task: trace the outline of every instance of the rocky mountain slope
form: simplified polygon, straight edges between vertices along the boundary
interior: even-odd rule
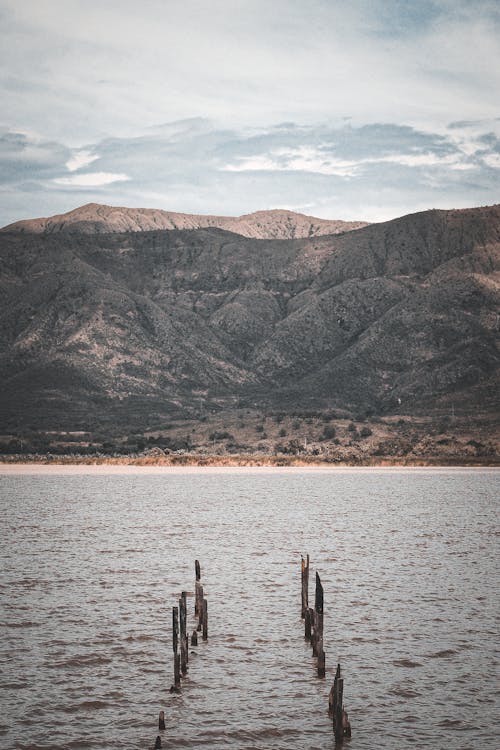
[[[90,203],[67,213],[51,217],[20,221],[5,228],[9,231],[20,231],[34,233],[81,233],[138,232],[143,231],[196,229],[214,227],[237,233],[246,237],[261,239],[291,239],[341,233],[366,226],[367,222],[353,222],[321,219],[286,210],[260,211],[238,217],[184,214],[154,209],[134,209]]]
[[[192,230],[107,232],[74,226],[71,232],[42,230],[17,225],[1,232],[0,374],[2,385],[0,413],[3,425],[77,429],[89,424],[120,424],[142,428],[177,416],[192,417],[203,411],[247,405],[267,412],[339,408],[355,412],[424,414],[458,412],[472,418],[498,409],[500,238],[500,205],[476,209],[424,212],[339,235],[280,240],[248,238],[213,227]]]

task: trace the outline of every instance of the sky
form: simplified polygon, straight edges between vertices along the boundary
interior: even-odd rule
[[[284,208],[330,219],[381,221],[428,208],[457,208],[500,203],[500,2],[494,0],[153,0],[0,0],[0,226],[22,218],[58,214],[90,202],[206,214],[237,215],[263,209]]]

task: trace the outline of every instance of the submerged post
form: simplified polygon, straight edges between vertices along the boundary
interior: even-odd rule
[[[203,599],[202,616],[202,634],[203,640],[208,640],[208,603],[206,598]]]
[[[336,742],[342,743],[344,737],[351,737],[351,728],[347,712],[343,706],[343,679],[341,675],[340,663],[337,667],[334,683],[330,692],[329,703],[329,707],[333,716],[333,729]]]
[[[178,647],[178,607],[172,607],[172,623],[173,643],[173,647],[174,655],[177,651]]]
[[[305,639],[311,642],[312,634],[312,611],[309,607],[305,611],[305,631],[304,635]]]
[[[179,610],[180,632],[179,636],[180,640],[180,664],[182,675],[185,675],[187,671],[187,667],[188,655],[187,650],[186,609],[186,592],[183,591],[179,600]]]
[[[323,587],[318,573],[316,571],[315,603],[314,614],[314,626],[313,649],[313,654],[318,657],[323,648],[323,610],[324,602]]]
[[[308,607],[308,593],[309,571],[309,554],[306,555],[306,560],[301,556],[301,613],[302,619],[305,619],[305,614]]]
[[[199,583],[198,594],[198,613],[197,611],[198,617],[198,624],[197,628],[198,632],[202,630],[203,620],[203,601],[204,593],[203,586]]]
[[[325,664],[325,653],[323,647],[323,639],[321,638],[318,644],[317,652],[317,673],[319,678],[324,678],[326,673]]]
[[[171,692],[179,692],[180,688],[180,656],[178,653],[179,627],[179,616],[178,607],[172,607],[172,621],[173,637],[172,641],[173,645],[174,661],[174,684],[171,688]]]
[[[174,687],[175,691],[180,691],[181,681],[180,657],[181,656],[177,652],[174,656]]]
[[[201,581],[196,580],[195,585],[195,605],[194,609],[195,615],[199,615],[200,611],[200,589],[202,592],[202,586],[200,582]]]
[[[165,717],[163,709],[159,714],[159,718],[158,727],[160,731],[163,730],[165,730]]]

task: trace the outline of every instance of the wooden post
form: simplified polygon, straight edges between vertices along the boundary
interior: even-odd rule
[[[324,604],[324,600],[323,587],[318,573],[316,571],[316,578],[315,601],[315,611],[319,614],[323,614]]]
[[[340,664],[338,664],[334,681],[333,690],[332,712],[333,716],[333,729],[336,742],[337,741],[342,741],[344,736],[342,723],[343,703],[343,679],[341,676]]]
[[[191,646],[197,646],[198,644],[198,638],[196,629],[194,629],[192,633],[191,640]]]
[[[159,716],[159,721],[158,726],[159,730],[165,730],[165,724],[164,711],[160,711]]]
[[[162,746],[161,739],[162,738],[158,735],[155,741],[154,750],[160,750]]]
[[[308,593],[309,571],[309,556],[308,554],[305,561],[303,557],[301,557],[301,576],[302,584],[301,599],[301,603],[302,607],[301,612],[302,619],[305,619],[305,613],[308,607]]]
[[[174,655],[177,651],[178,647],[178,607],[172,607],[172,621],[173,643],[173,647]]]
[[[325,668],[325,653],[323,647],[323,638],[321,637],[319,641],[317,651],[318,651],[317,672],[319,678],[324,678],[326,673]]]
[[[314,613],[314,624],[313,647],[313,655],[318,657],[319,651],[319,645],[321,641],[321,647],[322,649],[323,637],[323,610],[324,602],[323,589],[320,578],[318,573],[316,572],[315,604]]]
[[[195,573],[196,581],[200,581],[201,579],[201,571],[200,564],[198,560],[195,560]]]
[[[198,601],[198,624],[197,628],[198,632],[202,630],[203,616],[203,602],[204,592],[203,587],[200,583],[198,591],[199,598]]]
[[[312,632],[312,628],[311,615],[312,611],[309,607],[305,611],[305,633],[304,635],[305,639],[311,642]]]
[[[176,653],[174,656],[174,685],[176,691],[180,689],[181,682],[180,659],[180,654]]]
[[[186,621],[186,592],[182,592],[181,596],[179,599],[179,611],[180,631],[179,635],[180,643],[180,662],[181,670],[183,677],[187,672],[187,662],[188,658],[187,653],[187,641],[186,634],[187,636]]]
[[[197,580],[196,579],[195,586],[195,602],[194,611],[195,615],[199,615],[199,592],[201,585],[201,583]]]
[[[208,603],[206,598],[203,599],[202,616],[202,626],[203,630],[202,634],[203,640],[208,640]]]

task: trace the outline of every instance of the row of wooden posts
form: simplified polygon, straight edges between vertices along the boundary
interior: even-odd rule
[[[322,678],[326,676],[325,655],[323,640],[324,604],[324,595],[323,588],[318,571],[315,576],[315,593],[314,608],[309,607],[309,579],[310,559],[308,554],[305,559],[301,557],[301,613],[304,620],[304,638],[312,644],[313,655],[317,660],[317,671],[318,677]],[[340,664],[338,664],[333,685],[329,694],[329,712],[333,720],[333,730],[336,742],[342,742],[344,738],[352,736],[348,715],[343,706],[343,681]]]
[[[177,606],[172,607],[172,634],[174,677],[174,682],[170,689],[170,693],[181,693],[181,678],[186,676],[188,670],[189,654],[189,642],[187,626],[187,592],[182,590]],[[204,595],[204,590],[201,580],[201,567],[199,561],[195,559],[195,603],[194,610],[196,625],[192,632],[191,639],[191,646],[198,646],[198,632],[202,633],[202,640],[208,640],[208,603]],[[165,716],[164,711],[160,711],[158,725],[159,730],[165,730]],[[158,735],[154,746],[155,750],[161,748],[161,736]]]

